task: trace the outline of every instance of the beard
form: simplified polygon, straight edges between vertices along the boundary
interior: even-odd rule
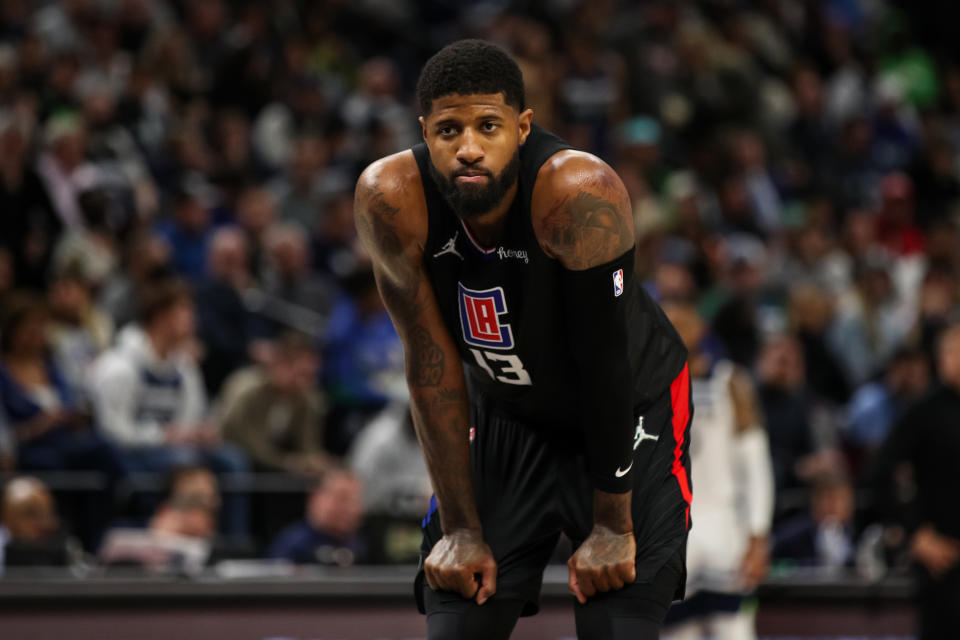
[[[454,171],[450,177],[442,175],[435,167],[432,161],[428,163],[430,175],[444,199],[458,217],[467,220],[488,212],[497,206],[516,182],[519,174],[519,148],[504,169],[496,176],[487,171],[488,180],[486,184],[457,184],[456,177],[464,172],[477,170],[466,166]]]

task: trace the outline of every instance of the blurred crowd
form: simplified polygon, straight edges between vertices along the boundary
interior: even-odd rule
[[[8,476],[0,525],[8,562],[40,553],[30,545],[49,538],[60,560],[81,556],[154,566],[173,549],[180,567],[222,553],[334,564],[416,558],[418,521],[431,492],[407,408],[402,351],[354,233],[352,203],[354,179],[368,162],[419,141],[412,88],[424,60],[453,38],[482,36],[509,49],[522,68],[535,121],[612,164],[631,192],[638,241],[637,272],[657,301],[691,304],[706,328],[697,350],[745,369],[755,386],[775,479],[774,563],[842,567],[859,563],[898,562],[892,550],[929,517],[878,530],[869,526],[905,511],[902,501],[883,509],[885,485],[924,484],[896,473],[906,460],[877,452],[951,367],[957,394],[957,349],[939,338],[960,316],[960,66],[947,25],[958,8],[935,1],[917,8],[891,0],[420,1],[8,0],[0,9],[0,465]],[[960,553],[948,521],[937,558],[953,567]],[[84,491],[49,474],[64,470],[90,483]],[[287,503],[289,486],[312,490],[309,499]]]

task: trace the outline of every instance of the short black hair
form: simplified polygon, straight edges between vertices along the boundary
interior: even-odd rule
[[[478,39],[464,39],[446,46],[428,60],[421,72],[417,85],[417,98],[423,115],[429,114],[434,100],[447,95],[504,94],[505,103],[523,111],[525,107],[524,83],[520,68],[507,52],[497,45]]]

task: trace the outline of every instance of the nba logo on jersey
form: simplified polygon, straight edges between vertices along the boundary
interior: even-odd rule
[[[614,272],[613,275],[614,293],[615,297],[619,297],[623,293],[624,289],[623,280],[623,272],[622,268]]]
[[[511,349],[514,345],[510,325],[500,321],[500,316],[507,313],[504,291],[501,287],[479,291],[472,290],[459,283],[459,311],[464,340],[470,345],[487,348],[504,350]]]

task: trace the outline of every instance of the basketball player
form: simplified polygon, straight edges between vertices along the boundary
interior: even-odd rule
[[[523,80],[516,63],[499,47],[469,39],[447,46],[426,63],[417,85],[424,143],[371,164],[358,181],[355,206],[358,231],[373,260],[378,286],[405,347],[407,376],[415,425],[435,490],[435,500],[424,522],[423,562],[415,590],[432,639],[508,638],[519,616],[536,612],[542,574],[562,530],[577,547],[569,562],[569,586],[576,598],[576,627],[580,638],[654,639],[671,600],[683,593],[683,550],[689,522],[688,432],[690,408],[685,348],[665,317],[632,277],[634,239],[630,202],[621,180],[605,163],[532,124],[533,111],[525,108]]]
[[[671,640],[751,640],[755,638],[755,604],[748,596],[765,576],[769,565],[770,545],[769,537],[774,505],[774,483],[769,447],[749,373],[726,359],[713,361],[701,346],[706,329],[695,308],[689,304],[670,302],[662,306],[688,348],[693,400],[698,408],[693,427],[697,436],[691,446],[691,458],[695,471],[698,490],[693,502],[699,526],[690,533],[687,548],[688,587],[686,601],[673,606],[667,617],[667,637]]]

